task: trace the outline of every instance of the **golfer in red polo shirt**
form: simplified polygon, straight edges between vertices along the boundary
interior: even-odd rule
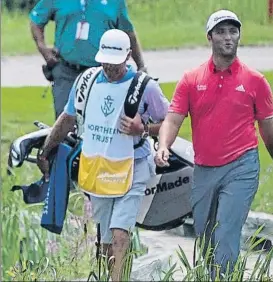
[[[222,265],[221,272],[225,272],[228,261],[233,266],[239,254],[240,248],[240,238],[242,227],[247,217],[252,202],[258,188],[260,168],[258,150],[258,140],[255,128],[255,121],[258,121],[260,132],[269,153],[273,157],[273,106],[272,93],[269,85],[264,76],[258,72],[250,68],[237,58],[237,49],[240,37],[241,22],[233,12],[225,10],[220,10],[211,15],[207,24],[207,38],[212,48],[212,55],[209,60],[194,70],[185,73],[176,88],[170,107],[169,112],[162,125],[159,136],[159,147],[155,160],[158,166],[168,165],[169,152],[168,148],[172,145],[185,118],[189,114],[191,118],[193,146],[195,154],[195,163],[192,193],[192,205],[195,229],[198,236],[206,235],[207,241],[211,238],[213,247],[218,243],[215,253],[214,263]],[[218,226],[212,234],[212,230],[217,222]]]

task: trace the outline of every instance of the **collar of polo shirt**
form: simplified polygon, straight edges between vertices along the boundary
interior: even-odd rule
[[[240,66],[240,61],[238,57],[236,57],[232,64],[229,66],[227,70],[224,70],[231,74],[236,73],[237,73]],[[209,70],[213,73],[217,73],[221,71],[216,70],[216,67],[213,61],[212,55],[209,60]]]

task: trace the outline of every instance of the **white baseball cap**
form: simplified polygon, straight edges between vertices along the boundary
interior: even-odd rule
[[[218,24],[223,21],[224,21],[228,20],[233,21],[240,27],[242,26],[242,24],[236,14],[228,10],[221,10],[217,11],[212,14],[211,15],[208,20],[206,28],[207,33],[208,33]]]
[[[120,30],[116,29],[112,29],[107,31],[102,35],[100,42],[99,50],[95,56],[95,60],[100,63],[119,64],[124,63],[127,57],[127,56],[131,49],[130,40],[129,36],[124,32]]]

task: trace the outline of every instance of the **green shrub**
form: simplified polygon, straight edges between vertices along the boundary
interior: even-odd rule
[[[0,3],[2,3],[2,7],[5,7],[7,10],[12,11],[17,10],[26,11],[30,11],[38,1],[39,0],[4,0]]]

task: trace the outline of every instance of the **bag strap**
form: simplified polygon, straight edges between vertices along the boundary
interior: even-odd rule
[[[146,73],[139,71],[138,71],[134,77],[128,90],[127,96],[126,96],[124,104],[124,109],[125,115],[131,118],[134,118],[137,113],[140,102],[145,89],[147,84],[151,78],[151,77],[146,74]]]
[[[128,92],[125,100],[124,107],[125,115],[131,117],[129,118],[134,118],[138,111],[139,105],[148,82],[152,78],[145,73],[140,71],[138,72],[137,72],[128,90]],[[134,145],[134,149],[141,147],[144,143],[146,139],[142,138],[141,138],[138,143]],[[145,113],[148,107],[148,106],[145,102],[144,105],[144,111]]]
[[[90,68],[78,76],[76,80],[76,84],[75,105],[77,124],[77,136],[80,137],[82,133],[86,110],[87,103],[92,87],[92,86],[100,72],[101,72],[102,67],[92,67],[94,68]]]

